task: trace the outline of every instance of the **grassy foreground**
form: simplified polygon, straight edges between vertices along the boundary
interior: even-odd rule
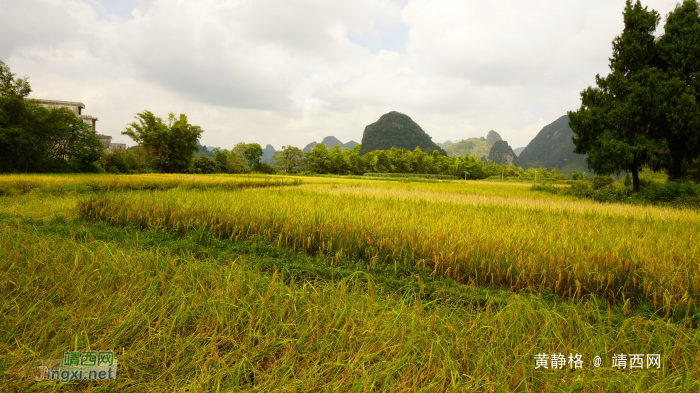
[[[214,182],[212,177],[191,177],[164,188],[113,187],[128,177],[35,176],[42,185],[0,197],[0,366],[4,390],[15,391],[487,391],[697,391],[700,387],[700,343],[695,314],[698,249],[692,238],[698,227],[697,215],[651,207],[604,205],[529,191],[528,187],[460,182],[409,183],[305,178],[302,184],[280,184],[268,179],[265,189],[251,185],[229,188],[224,183],[241,182],[244,177],[224,176],[210,187],[191,186]],[[34,382],[27,374],[28,360],[61,358],[63,350],[114,349],[120,362],[118,379],[110,382]],[[577,281],[605,267],[615,273],[614,292],[578,291],[574,280],[554,282],[548,272],[539,276],[521,274],[522,286],[506,282],[516,248],[521,250],[523,270],[548,262],[551,269],[569,270]],[[615,370],[610,361],[617,353],[661,354],[660,369]],[[583,370],[535,370],[535,354],[582,354]],[[449,267],[467,264],[479,271],[479,261],[490,267],[491,276],[450,274]],[[656,305],[643,286],[623,286],[629,281],[646,283],[650,295],[660,290]],[[110,189],[95,188],[98,194],[78,189],[88,181]],[[458,258],[450,255],[470,245],[462,237],[478,244]],[[604,364],[597,369],[590,363],[594,356],[601,356]],[[521,248],[530,240],[542,239],[539,247]],[[26,179],[0,177],[0,185]],[[577,273],[572,262],[585,263]],[[598,245],[595,233],[607,240]]]

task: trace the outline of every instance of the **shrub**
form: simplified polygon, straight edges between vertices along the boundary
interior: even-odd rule
[[[553,194],[559,194],[560,190],[557,188],[553,186],[545,184],[534,184],[531,188],[531,190],[536,191],[542,191],[547,192]]]
[[[200,156],[194,161],[193,168],[195,173],[206,174],[216,173],[216,165],[214,161],[204,156]]]
[[[572,180],[587,180],[589,175],[587,172],[580,171],[582,172],[576,171],[574,170],[572,173]]]
[[[273,174],[276,172],[275,168],[270,165],[266,163],[260,163],[255,167],[255,171],[258,172],[266,174]]]
[[[572,187],[571,188],[576,191],[585,191],[589,189],[589,182],[584,180],[577,180],[572,183]]]
[[[612,176],[605,176],[597,175],[592,179],[592,183],[593,189],[601,189],[611,187],[614,182],[614,180]]]

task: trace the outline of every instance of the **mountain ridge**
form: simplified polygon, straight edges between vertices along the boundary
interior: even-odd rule
[[[324,144],[329,150],[338,145],[341,151],[347,148],[351,151],[356,145],[360,144],[352,140],[346,143],[342,143],[340,140],[333,136],[326,136],[320,143]],[[318,142],[311,142],[305,146],[302,150],[304,152],[310,152],[313,147],[315,147]]]

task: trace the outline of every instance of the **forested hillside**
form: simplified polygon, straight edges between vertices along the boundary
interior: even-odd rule
[[[496,164],[501,165],[512,165],[519,166],[518,158],[506,141],[499,140],[494,143],[489,153],[488,160],[492,161]]]
[[[408,116],[398,112],[392,111],[380,117],[378,121],[367,126],[363,134],[362,143],[360,154],[364,154],[376,150],[388,150],[393,147],[399,149],[414,150],[417,146],[423,151],[429,153],[436,149],[442,156],[448,156],[445,151],[432,141],[431,137],[416,123]]]
[[[486,159],[488,158],[490,151],[495,142],[503,140],[501,137],[496,131],[490,130],[486,137],[470,138],[451,144],[444,149],[450,157],[457,156],[462,157],[466,154],[475,157]]]
[[[462,157],[466,154],[479,158],[488,156],[490,149],[484,139],[476,138],[470,138],[452,144],[446,147],[445,150],[450,157],[459,156],[457,157]]]
[[[564,115],[552,123],[544,127],[519,155],[518,159],[523,168],[543,167],[550,169],[557,168],[561,173],[570,174],[575,170],[580,171],[591,172],[585,162],[585,155],[580,155],[573,153],[574,147],[572,140],[573,132],[569,126],[569,121],[568,116]]]

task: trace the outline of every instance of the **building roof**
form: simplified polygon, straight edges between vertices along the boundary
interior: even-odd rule
[[[37,99],[36,100],[43,104],[48,105],[53,105],[72,106],[76,106],[80,108],[85,108],[85,104],[81,102],[61,101],[57,100]]]

